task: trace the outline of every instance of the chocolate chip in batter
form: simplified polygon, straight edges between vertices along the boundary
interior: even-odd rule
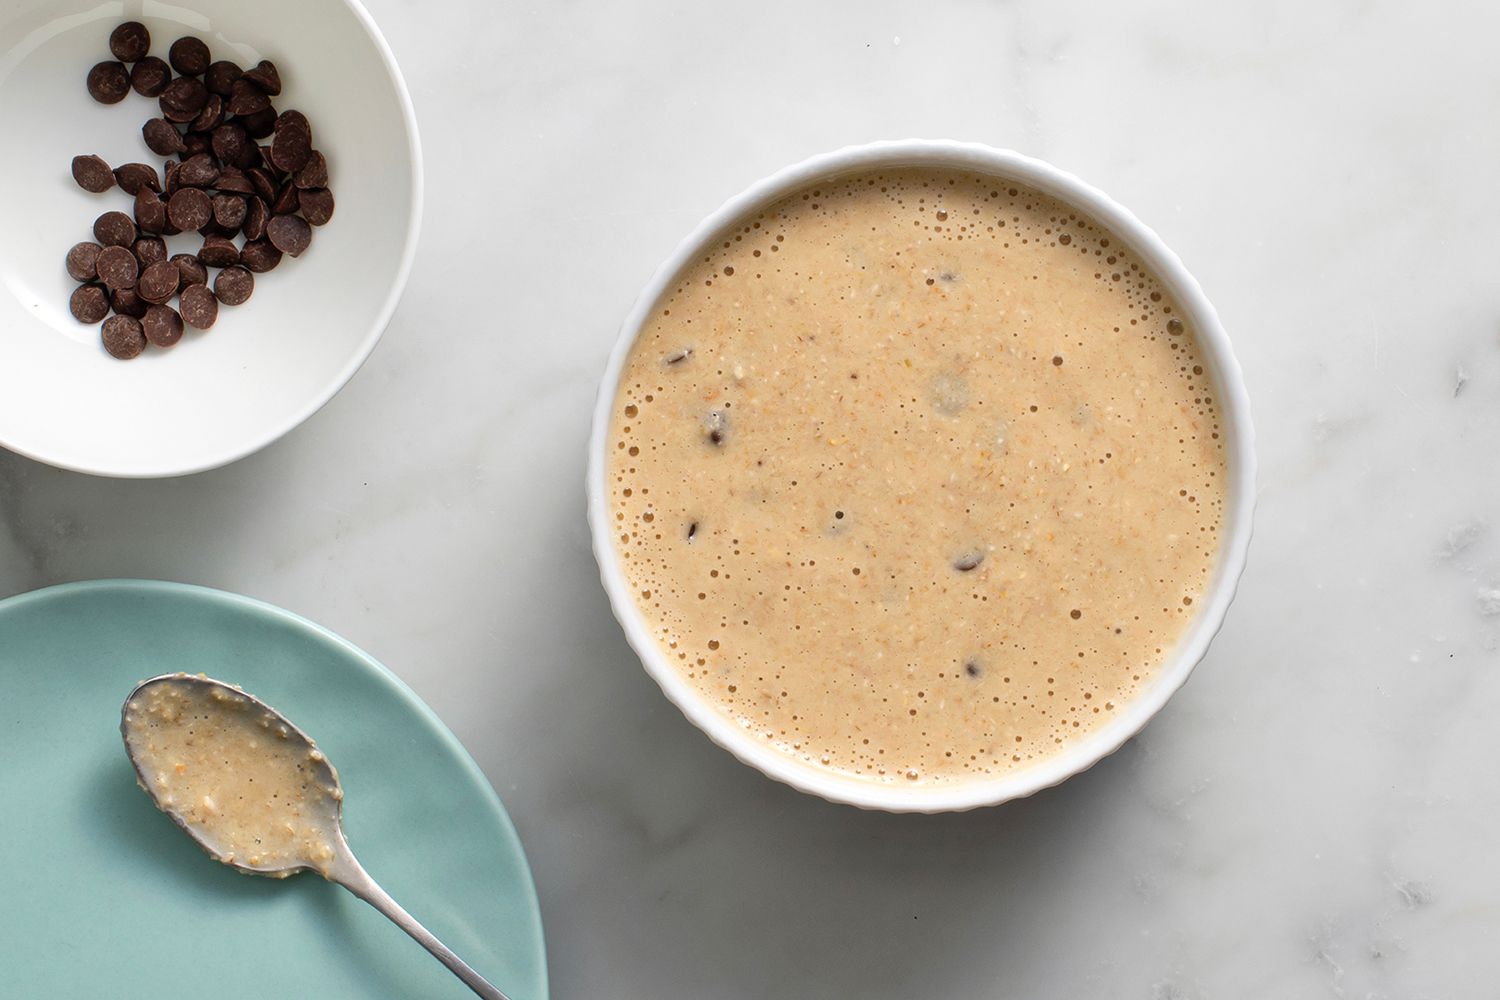
[[[954,569],[960,572],[968,572],[977,568],[985,560],[985,553],[978,549],[969,549],[955,557],[952,564]]]
[[[717,409],[709,412],[704,419],[703,424],[704,433],[707,440],[715,446],[722,447],[728,435],[729,427],[729,419],[726,411]]]
[[[667,355],[664,359],[664,364],[668,366],[674,366],[679,365],[687,361],[693,355],[693,349],[690,347],[686,347]]]

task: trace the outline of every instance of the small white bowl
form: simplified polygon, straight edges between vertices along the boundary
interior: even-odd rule
[[[1089,768],[1141,730],[1185,681],[1220,628],[1243,569],[1251,533],[1254,498],[1255,461],[1249,403],[1238,362],[1216,314],[1194,278],[1157,235],[1109,197],[1065,171],[1014,152],[954,141],[900,140],[850,147],[803,161],[751,186],[705,219],[658,270],[627,317],[604,376],[593,421],[587,482],[589,518],[601,579],[627,640],[668,697],[708,736],[744,762],[800,790],[837,802],[893,812],[934,812],[966,810],[1029,795]],[[622,371],[629,352],[658,298],[672,287],[680,270],[701,256],[722,230],[744,217],[809,184],[856,171],[914,166],[964,169],[1020,182],[1083,210],[1125,242],[1153,270],[1180,305],[1198,336],[1222,409],[1228,470],[1227,493],[1219,560],[1198,612],[1153,681],[1109,724],[1044,761],[1008,776],[959,783],[911,786],[869,782],[816,768],[763,744],[698,694],[661,652],[631,594],[609,527],[606,485],[608,431]]]
[[[410,270],[421,213],[422,170],[415,120],[408,93],[385,40],[357,0],[194,0],[191,6],[150,0],[9,0],[0,7],[0,133],[7,149],[0,161],[0,218],[0,446],[59,467],[108,476],[155,477],[192,473],[234,461],[278,439],[329,401],[367,358],[392,315]],[[85,77],[95,63],[110,59],[108,35],[123,20],[141,20],[152,33],[152,54],[165,59],[171,42],[187,33],[205,40],[214,55],[250,67],[264,57],[276,62],[285,86],[274,106],[304,110],[312,124],[314,145],[327,155],[337,209],[330,224],[314,229],[310,250],[257,277],[253,298],[239,307],[222,307],[212,330],[188,333],[169,351],[150,347],[132,362],[115,361],[101,347],[99,324],[81,325],[68,312],[74,283],[62,263],[70,246],[91,237],[93,220],[107,210],[131,211],[131,200],[116,187],[99,196],[81,190],[70,176],[71,157],[95,152],[113,166],[132,161],[163,164],[142,142],[141,124],[160,113],[156,101],[131,93],[117,105],[99,105],[86,94]],[[187,235],[167,239],[171,253],[197,251],[197,239]]]

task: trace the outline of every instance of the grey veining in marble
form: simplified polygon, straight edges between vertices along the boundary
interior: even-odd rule
[[[112,482],[61,473],[0,453],[0,594],[101,575],[164,577],[237,590],[296,610],[351,638],[412,683],[466,743],[505,799],[535,865],[557,997],[1433,998],[1493,996],[1500,976],[1500,325],[1500,64],[1494,7],[1460,3],[991,3],[536,4],[370,0],[411,84],[427,152],[429,208],[409,293],[370,363],[325,410],[278,444],[234,466],[179,482]],[[1106,189],[1158,230],[1198,275],[1235,341],[1256,408],[1263,476],[1251,564],[1225,630],[1191,682],[1140,738],[1087,774],[1031,800],[964,816],[892,817],[827,805],[773,784],[715,749],[668,704],[629,654],[598,587],[583,517],[584,440],[597,377],[623,314],[653,268],[700,217],[748,183],[799,157],[852,142],[910,135],[975,139],[1045,157]]]

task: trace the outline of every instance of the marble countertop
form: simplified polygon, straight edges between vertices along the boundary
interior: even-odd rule
[[[1494,240],[1500,213],[1500,64],[1493,52],[1500,15],[1476,5],[1353,2],[1205,5],[1176,0],[1135,3],[511,4],[369,0],[409,80],[422,129],[429,178],[423,240],[407,296],[371,361],[326,409],[273,447],[225,469],[178,481],[109,481],[67,474],[0,452],[0,595],[92,576],[160,577],[240,591],[304,614],[357,642],[407,680],[464,741],[500,792],[525,841],[539,885],[556,997],[1434,998],[1491,995],[1500,965],[1500,781],[1500,279]],[[979,140],[1045,157],[1107,190],[1157,230],[1198,275],[1236,344],[1256,410],[1263,478],[1251,563],[1224,631],[1192,680],[1141,737],[1088,773],[1030,800],[961,816],[888,816],[828,805],[772,783],[715,748],[667,702],[627,649],[598,584],[583,514],[584,445],[597,380],[623,314],[658,262],[721,200],[788,162],[851,142],[915,135]]]

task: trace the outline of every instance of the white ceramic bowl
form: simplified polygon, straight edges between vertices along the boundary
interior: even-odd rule
[[[1218,317],[1191,274],[1158,236],[1106,195],[1070,174],[1026,156],[981,145],[948,141],[902,140],[851,147],[812,158],[778,172],[728,201],[699,225],[658,270],[627,317],[604,376],[593,421],[587,485],[589,519],[602,581],[629,643],[669,698],[705,733],[744,762],[800,790],[859,807],[901,812],[962,811],[1026,796],[1087,769],[1139,731],[1185,681],[1219,630],[1243,569],[1251,533],[1255,463],[1249,405],[1240,369]],[[736,221],[809,184],[848,172],[910,166],[960,168],[1020,182],[1082,209],[1125,242],[1150,267],[1177,300],[1198,335],[1222,410],[1229,477],[1220,556],[1198,613],[1153,681],[1106,726],[1036,765],[1011,775],[948,785],[910,786],[878,783],[842,776],[799,761],[762,743],[700,696],[661,652],[631,594],[611,535],[605,483],[608,433],[622,369],[633,344],[658,298],[672,287],[679,271],[702,255],[718,234]]]
[[[394,311],[414,255],[421,205],[421,161],[412,105],[390,50],[358,0],[195,0],[190,6],[153,0],[7,0],[0,5],[0,193],[0,445],[56,466],[108,476],[149,477],[186,474],[231,462],[279,438],[327,402],[367,358]],[[256,278],[254,296],[241,307],[223,307],[212,330],[188,333],[170,350],[149,349],[131,362],[115,361],[101,347],[99,326],[76,323],[67,306],[75,284],[62,265],[68,248],[91,235],[93,220],[107,210],[131,211],[131,200],[116,187],[99,196],[82,191],[70,177],[72,156],[96,152],[113,166],[136,160],[162,166],[141,139],[143,121],[159,113],[156,101],[131,93],[118,105],[99,105],[86,94],[85,76],[94,63],[111,58],[107,39],[116,24],[141,19],[152,33],[152,54],[165,59],[169,45],[184,33],[202,37],[216,58],[231,58],[247,68],[264,57],[277,63],[285,88],[275,107],[303,109],[312,123],[315,145],[327,154],[337,209],[329,225],[315,229],[309,251]],[[184,235],[167,240],[172,253],[196,251],[198,240]]]

